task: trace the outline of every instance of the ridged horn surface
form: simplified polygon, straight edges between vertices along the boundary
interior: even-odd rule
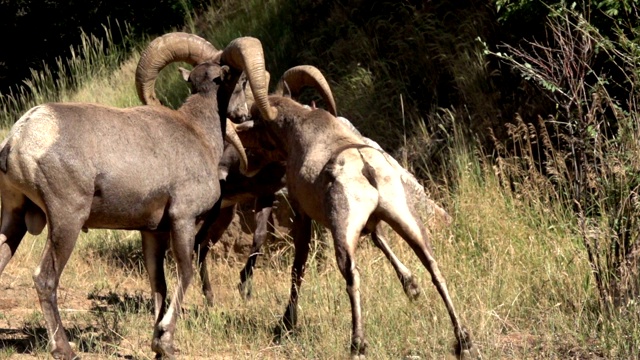
[[[239,169],[242,174],[248,177],[255,175],[257,171],[249,172],[248,165],[249,167],[247,156],[242,143],[237,133],[236,128],[238,126],[229,119],[226,119],[226,129],[225,140],[227,141],[235,148],[239,155],[240,165]]]
[[[228,65],[236,69],[244,70],[249,81],[255,103],[256,103],[262,115],[265,119],[274,120],[277,116],[277,109],[271,106],[268,100],[268,83],[266,77],[266,72],[264,56],[262,46],[258,39],[251,37],[242,37],[234,40],[225,48],[221,56],[221,63]]]
[[[158,76],[161,70],[172,62],[181,61],[196,65],[214,59],[219,56],[222,52],[218,50],[208,41],[196,35],[182,32],[172,32],[154,39],[142,53],[137,67],[135,79],[137,92],[140,99],[144,104],[160,104],[155,93],[155,84]]]
[[[288,69],[282,76],[276,87],[275,94],[283,97],[286,82],[291,92],[293,98],[297,97],[305,86],[311,87],[317,90],[323,99],[327,107],[327,109],[332,115],[337,116],[337,111],[335,101],[328,83],[321,71],[315,67],[310,65],[301,65]]]

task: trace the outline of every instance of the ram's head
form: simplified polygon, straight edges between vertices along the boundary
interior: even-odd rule
[[[216,49],[211,43],[197,35],[177,32],[156,39],[144,50],[139,61],[135,79],[137,93],[143,104],[157,105],[161,104],[156,95],[155,84],[160,71],[169,63],[179,61],[186,62],[194,66],[205,63],[226,64],[230,65],[231,74],[238,79],[230,97],[225,116],[231,119],[235,122],[240,123],[248,119],[250,106],[254,101],[264,109],[270,108],[268,117],[274,118],[275,114],[268,104],[266,93],[267,93],[269,77],[263,64],[257,66],[252,62],[255,57],[265,58],[260,49],[260,54],[240,53],[226,49],[225,51]],[[235,69],[247,69],[243,73]]]

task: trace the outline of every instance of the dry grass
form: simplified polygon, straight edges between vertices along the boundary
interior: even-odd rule
[[[459,191],[449,199],[455,220],[454,226],[435,235],[433,239],[437,258],[456,304],[487,359],[532,358],[568,358],[592,359],[599,350],[594,345],[585,316],[591,294],[588,264],[561,220],[534,214],[514,197],[501,191],[494,177],[482,169],[483,179],[476,177],[478,169],[467,168],[460,171]],[[190,288],[176,335],[176,342],[184,358],[274,358],[342,358],[347,356],[350,330],[350,309],[344,283],[328,248],[329,260],[322,265],[313,260],[309,265],[300,303],[300,323],[296,332],[280,345],[271,344],[272,331],[287,303],[289,286],[288,264],[291,259],[291,251],[278,254],[286,259],[267,259],[255,274],[253,299],[243,303],[236,289],[240,264],[219,262],[211,266],[216,296],[216,306],[205,307],[197,279]],[[88,357],[109,357],[151,358],[150,342],[152,318],[147,279],[140,262],[140,241],[137,233],[120,231],[91,231],[80,236],[77,248],[63,275],[59,295],[61,312],[68,331]],[[393,248],[419,278],[424,292],[418,301],[410,302],[405,296],[392,268],[380,251],[363,238],[358,254],[358,265],[362,274],[362,290],[365,328],[370,344],[370,358],[411,358],[434,359],[451,358],[453,336],[447,314],[424,269],[406,245],[390,234]],[[2,277],[2,304],[8,304],[1,309],[3,351],[14,359],[27,355],[46,356],[44,325],[30,275],[37,263],[45,238],[27,236]],[[169,262],[167,268],[170,284],[174,281],[173,267]]]
[[[106,103],[109,105],[120,107],[128,107],[140,104],[136,92],[134,82],[130,80],[135,78],[135,72],[139,56],[139,54],[134,54],[128,60],[124,61],[120,68],[106,76],[99,77],[90,82],[83,83],[77,90],[72,93],[66,94],[61,101],[100,103]]]

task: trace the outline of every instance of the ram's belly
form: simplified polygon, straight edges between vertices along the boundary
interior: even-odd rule
[[[164,184],[157,183],[146,184],[142,182],[130,184],[124,184],[120,183],[113,187],[96,180],[96,186],[92,201],[90,215],[84,227],[91,228],[159,230],[168,228],[171,220],[190,219],[195,219],[212,208],[221,194],[214,178],[207,181],[197,181],[193,179],[178,182],[174,184],[170,183]]]
[[[158,194],[155,196],[139,196],[139,194],[134,192],[128,193],[122,193],[118,195],[106,196],[98,192],[94,196],[89,217],[85,223],[84,227],[89,228],[94,228],[140,230],[152,230],[161,229],[168,226],[168,217],[167,212],[169,204],[169,194]]]

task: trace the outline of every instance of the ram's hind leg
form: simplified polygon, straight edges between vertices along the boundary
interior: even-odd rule
[[[445,280],[440,272],[432,251],[429,239],[427,237],[425,229],[418,223],[416,214],[407,205],[405,201],[398,201],[402,197],[396,196],[388,197],[394,201],[381,201],[381,210],[379,214],[382,220],[386,221],[411,247],[431,275],[432,281],[444,302],[450,317],[458,343],[456,352],[461,358],[468,359],[474,357],[479,358],[479,354],[473,345],[471,339],[469,332],[463,328],[459,317],[456,312],[451,298],[448,291]],[[394,194],[391,190],[389,195]]]
[[[352,315],[352,325],[351,354],[353,359],[364,358],[368,344],[365,337],[363,323],[360,293],[360,277],[355,258],[355,253],[360,236],[377,204],[378,195],[376,191],[366,184],[357,187],[359,192],[348,192],[341,183],[335,182],[330,192],[331,200],[331,209],[330,228],[334,241],[334,245],[338,267],[346,282],[346,289],[350,299]]]
[[[196,251],[198,258],[197,264],[202,284],[202,290],[206,300],[207,305],[212,306],[214,303],[214,297],[207,267],[207,257],[209,250],[209,246],[217,243],[232,222],[235,214],[236,205],[220,209],[220,213],[213,224],[209,229],[201,229],[201,231],[207,231],[207,235],[200,243],[196,243]],[[197,236],[196,240],[201,240]]]
[[[26,207],[28,200],[24,195],[5,190],[2,195],[0,238],[0,275],[15,253],[27,230],[25,215],[26,215]]]
[[[57,359],[72,359],[77,358],[70,346],[59,314],[57,300],[57,290],[62,272],[71,254],[82,226],[88,215],[88,206],[74,206],[75,204],[65,204],[65,207],[50,208],[48,223],[49,228],[48,237],[41,260],[34,273],[33,277],[39,300],[45,319],[52,356]],[[87,216],[80,215],[85,208]]]
[[[383,252],[394,268],[399,279],[403,287],[405,293],[409,299],[414,300],[418,298],[421,292],[421,290],[410,270],[402,263],[391,249],[386,240],[381,234],[382,229],[380,225],[377,225],[375,231],[371,233],[373,243]]]
[[[257,260],[260,250],[269,235],[269,227],[273,222],[273,208],[275,200],[275,194],[271,194],[266,196],[258,197],[255,203],[255,218],[256,228],[254,232],[251,251],[244,268],[240,272],[240,283],[238,287],[241,295],[245,300],[251,297],[252,289],[251,279],[253,274],[253,269]]]
[[[281,320],[281,324],[274,328],[275,342],[279,342],[282,336],[294,328],[297,322],[297,306],[300,287],[304,276],[305,268],[309,252],[309,246],[311,238],[311,219],[304,213],[298,211],[293,221],[292,234],[294,242],[295,253],[294,257],[294,261],[291,272],[291,287],[289,303]]]

